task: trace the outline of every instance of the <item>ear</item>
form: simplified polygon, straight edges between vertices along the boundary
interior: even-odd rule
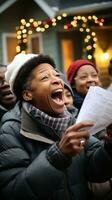
[[[22,95],[24,100],[27,101],[31,101],[32,99],[32,95],[31,91],[27,90],[24,90]]]

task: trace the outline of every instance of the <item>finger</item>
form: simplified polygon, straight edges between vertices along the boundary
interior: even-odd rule
[[[65,134],[63,134],[63,139],[65,136],[67,140],[75,139],[79,139],[83,138],[88,139],[89,137],[89,133],[86,129],[86,131],[79,131],[81,132],[75,131],[68,132]]]
[[[92,127],[95,123],[91,121],[84,121],[79,123],[78,123],[71,126],[66,130],[67,132],[72,130],[73,131],[80,131],[80,130],[85,128]]]

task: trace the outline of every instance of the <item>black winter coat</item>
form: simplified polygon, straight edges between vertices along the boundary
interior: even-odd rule
[[[4,200],[70,200],[90,200],[90,193],[88,187],[88,180],[92,182],[103,182],[109,179],[112,175],[112,157],[108,154],[104,148],[100,143],[100,141],[93,137],[90,137],[86,146],[85,150],[79,155],[73,157],[71,163],[68,164],[68,161],[66,161],[66,157],[58,155],[59,149],[56,149],[56,141],[53,141],[52,138],[46,138],[48,129],[46,129],[38,124],[27,115],[27,123],[25,129],[24,118],[23,116],[22,121],[23,126],[24,126],[20,134],[21,124],[21,113],[18,105],[16,105],[14,109],[6,114],[3,118],[2,123],[0,138],[0,191],[3,196]],[[38,131],[33,134],[30,125],[32,120]]]

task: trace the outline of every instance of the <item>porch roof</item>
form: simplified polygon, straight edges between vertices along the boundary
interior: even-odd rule
[[[99,11],[110,9],[112,9],[112,0],[93,0],[91,2],[86,0],[84,5],[84,2],[80,0],[80,1],[69,0],[69,3],[65,0],[65,4],[64,2],[63,4],[64,0],[51,1],[45,0],[31,0],[34,1],[43,11],[43,12],[47,14],[49,18],[50,16],[51,18],[57,15],[61,14],[65,12],[67,12],[68,15],[77,14],[75,15],[80,14],[93,13]],[[21,1],[19,0],[0,0],[0,14],[4,12],[6,10],[12,5],[18,1]]]

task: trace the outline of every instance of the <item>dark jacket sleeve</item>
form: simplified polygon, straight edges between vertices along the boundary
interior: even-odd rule
[[[56,191],[57,187],[59,187],[60,183],[62,179],[63,175],[62,171],[59,170],[54,167],[53,166],[48,160],[46,156],[46,150],[41,151],[32,162],[30,156],[27,151],[25,151],[24,147],[16,135],[17,133],[18,135],[19,128],[16,123],[11,124],[10,122],[5,124],[7,124],[8,125],[3,125],[1,129],[0,138],[0,189],[6,200],[14,199],[18,200],[23,199],[33,200],[46,199]]]
[[[90,136],[87,146],[85,152],[86,150],[87,160],[87,172],[88,180],[92,182],[102,182],[106,181],[110,178],[112,177],[112,156],[107,150],[104,145],[105,143],[100,141],[96,138],[92,136]],[[111,147],[112,149],[112,144]],[[107,145],[108,147],[108,144]]]

